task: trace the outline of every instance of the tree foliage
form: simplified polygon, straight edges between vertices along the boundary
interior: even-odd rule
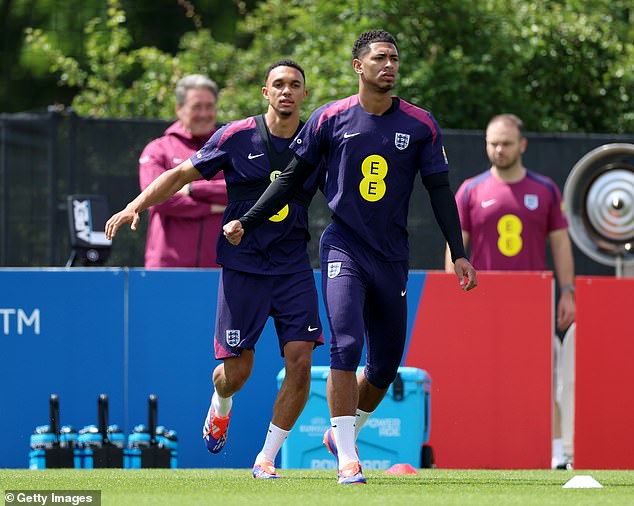
[[[209,73],[223,88],[219,105],[222,119],[228,120],[260,112],[265,106],[260,91],[267,64],[280,57],[293,57],[306,69],[309,92],[306,113],[327,101],[353,94],[358,86],[351,67],[350,49],[357,35],[366,29],[383,28],[397,36],[402,65],[397,93],[409,101],[432,111],[444,128],[481,129],[493,114],[512,111],[524,118],[529,131],[575,131],[625,133],[634,131],[634,34],[631,8],[627,0],[547,0],[538,3],[519,0],[483,0],[478,2],[418,0],[262,0],[240,20],[234,44],[216,42],[208,30],[196,30],[183,35],[178,53],[172,55],[152,47],[130,50],[130,38],[123,11],[116,0],[109,0],[108,17],[91,21],[86,27],[88,67],[52,48],[45,33],[32,29],[27,35],[30,48],[45,54],[63,85],[78,86],[79,92],[72,103],[80,113],[98,116],[134,116],[169,117],[173,114],[172,89],[177,78],[191,72]]]
[[[131,117],[172,118],[174,114],[174,87],[179,78],[191,73],[201,73],[214,76],[221,87],[224,83],[221,77],[229,74],[230,57],[233,52],[233,46],[213,39],[209,30],[203,29],[185,33],[181,39],[178,52],[173,55],[154,47],[143,47],[132,50],[132,40],[127,25],[126,15],[118,0],[108,0],[108,8],[105,16],[92,18],[85,27],[84,67],[78,59],[65,55],[56,45],[51,43],[49,35],[41,29],[27,28],[26,41],[28,50],[44,57],[49,63],[51,70],[59,75],[59,85],[78,88],[79,92],[75,96],[72,104],[78,114],[97,117]],[[213,52],[208,51],[213,46]]]

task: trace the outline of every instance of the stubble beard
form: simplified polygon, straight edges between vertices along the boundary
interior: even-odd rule
[[[508,171],[512,169],[517,165],[519,160],[519,156],[517,156],[505,163],[496,162],[495,158],[491,159],[490,162],[500,171]]]
[[[273,106],[273,108],[277,114],[279,116],[285,118],[291,117],[293,115],[294,111],[295,110],[290,109],[282,108],[278,106]]]

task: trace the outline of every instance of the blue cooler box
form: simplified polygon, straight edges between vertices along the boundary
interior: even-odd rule
[[[357,444],[363,469],[387,469],[396,463],[407,463],[416,468],[421,468],[422,446],[429,438],[431,416],[430,411],[431,379],[425,370],[409,367],[399,367],[398,377],[390,387],[384,399],[363,427],[358,437]],[[326,390],[326,382],[329,372],[329,366],[312,366],[311,371],[311,388],[307,404],[282,448],[281,468],[317,469],[336,469],[336,461],[328,452],[322,441],[324,432],[330,427]],[[280,388],[285,376],[285,370],[281,369],[277,377],[278,389]]]

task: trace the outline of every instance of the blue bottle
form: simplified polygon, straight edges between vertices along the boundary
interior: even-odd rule
[[[128,447],[124,453],[124,468],[129,469],[141,469],[141,455],[142,449],[150,446],[151,442],[151,437],[148,428],[144,424],[140,424],[135,426],[132,433],[128,436]]]
[[[73,449],[73,463],[75,469],[80,469],[82,466],[82,451],[79,447],[77,431],[70,425],[61,426],[59,440],[61,448],[69,448]]]
[[[45,451],[48,449],[53,448],[57,440],[56,434],[54,433],[49,425],[42,425],[36,427],[30,437],[29,469],[46,469],[46,462]]]
[[[101,448],[103,444],[103,438],[97,426],[95,425],[88,425],[81,429],[78,436],[78,443],[81,450],[82,460],[82,469],[94,469],[93,450],[95,448]]]
[[[124,449],[126,445],[126,436],[118,425],[114,424],[108,426],[107,433],[108,431],[108,438],[110,443],[119,448]]]
[[[178,458],[178,439],[176,431],[167,429],[163,426],[158,426],[156,430],[156,438],[158,445],[166,448],[170,450],[170,468],[175,469],[177,468]]]

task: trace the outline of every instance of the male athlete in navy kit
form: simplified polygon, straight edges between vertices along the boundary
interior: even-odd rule
[[[235,248],[220,236],[217,245],[217,258],[222,270],[219,286],[215,334],[215,356],[223,361],[213,372],[214,393],[203,428],[203,438],[210,453],[219,453],[227,440],[233,395],[242,388],[252,370],[256,344],[269,316],[274,319],[281,352],[285,359],[286,375],[275,402],[272,418],[262,450],[256,457],[252,473],[254,478],[267,479],[279,477],[274,466],[275,457],[306,403],[310,387],[310,369],[314,347],[324,342],[318,311],[317,291],[306,247],[309,238],[307,207],[318,186],[321,177],[318,169],[309,177],[287,205],[281,206],[266,217],[263,225]],[[279,60],[268,67],[262,92],[269,105],[266,114],[229,123],[216,132],[199,151],[182,164],[164,173],[122,211],[108,221],[106,232],[110,238],[123,223],[130,223],[135,230],[140,211],[167,198],[184,185],[201,176],[209,180],[222,170],[227,184],[228,204],[223,217],[224,222],[238,218],[251,207],[292,156],[288,147],[300,128],[299,109],[306,95],[304,70],[293,60]]]
[[[415,178],[419,173],[429,194],[436,219],[450,247],[460,285],[465,291],[477,286],[475,271],[465,256],[456,206],[448,181],[448,164],[439,127],[430,113],[391,95],[399,68],[398,51],[394,37],[383,30],[372,30],[359,36],[353,47],[353,67],[359,78],[359,94],[324,105],[314,112],[291,146],[295,155],[284,172],[267,190],[253,208],[238,220],[231,221],[224,226],[225,235],[232,244],[238,244],[275,209],[287,202],[297,187],[310,176],[324,158],[327,173],[323,191],[334,218],[321,237],[321,260],[323,291],[331,332],[331,367],[327,388],[332,427],[324,436],[324,442],[339,462],[339,484],[366,483],[354,445],[358,431],[383,398],[396,376],[406,341],[406,298],[409,252],[407,226],[408,206]],[[356,373],[365,340],[367,360],[363,372],[356,377]]]

